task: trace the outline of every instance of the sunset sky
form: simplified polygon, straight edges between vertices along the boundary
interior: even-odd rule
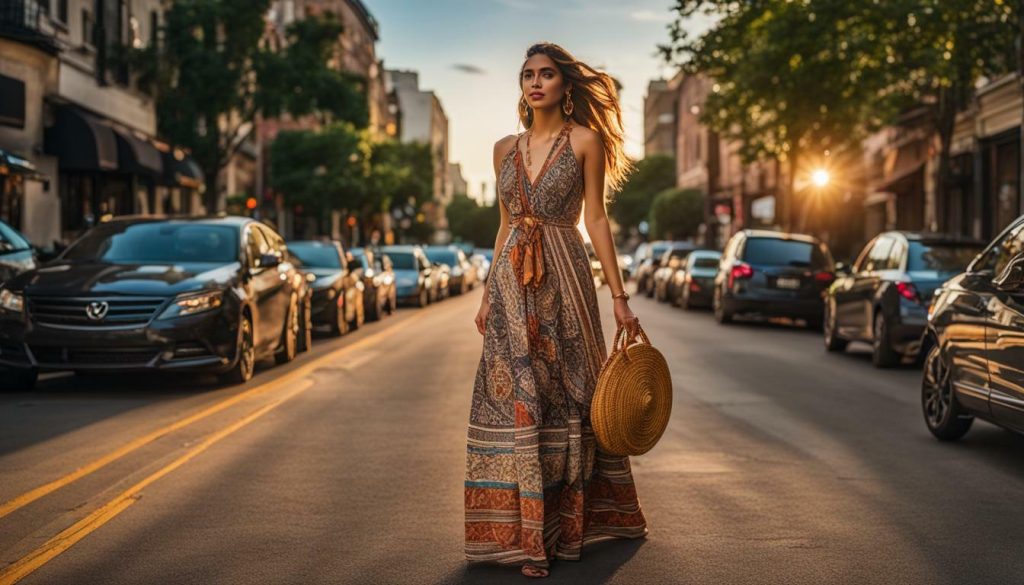
[[[627,133],[627,152],[636,158],[643,155],[643,98],[649,80],[673,74],[656,54],[656,44],[668,41],[667,26],[673,18],[672,3],[665,0],[566,0],[553,2],[537,0],[438,0],[427,2],[404,0],[363,0],[380,25],[380,41],[376,50],[388,69],[418,69],[421,89],[436,91],[449,119],[450,161],[462,163],[472,197],[481,194],[481,182],[486,182],[485,196],[492,199],[494,178],[491,156],[494,142],[503,136],[519,131],[516,104],[519,94],[516,76],[527,47],[535,41],[550,41],[562,45],[580,59],[615,76],[624,85],[621,96]]]

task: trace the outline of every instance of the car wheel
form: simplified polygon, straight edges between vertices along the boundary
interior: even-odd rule
[[[732,322],[733,314],[725,309],[720,290],[716,289],[713,298],[713,310],[716,321],[721,324],[728,324]]]
[[[299,312],[297,304],[293,301],[290,306],[285,321],[285,326],[283,331],[279,349],[275,354],[275,361],[279,364],[283,364],[292,361],[297,354],[298,339],[299,331]]]
[[[429,304],[429,294],[425,288],[421,289],[420,293],[417,299],[417,306],[422,308]]]
[[[878,311],[875,316],[873,327],[873,349],[872,360],[875,366],[881,368],[891,367],[899,363],[900,357],[892,347],[888,332],[887,322],[882,312]]]
[[[349,332],[349,327],[348,322],[345,317],[344,298],[344,292],[339,297],[334,309],[333,318],[330,324],[330,331],[333,336],[342,336]]]
[[[925,360],[922,382],[922,408],[926,424],[930,432],[939,440],[952,441],[961,438],[970,428],[974,419],[960,406],[952,389],[950,371],[942,359],[940,347],[936,345],[931,348]]]
[[[837,331],[837,319],[831,302],[826,302],[823,332],[824,345],[827,351],[834,352],[839,352],[845,350],[848,344],[848,340],[840,338]]]
[[[384,304],[380,298],[379,291],[375,291],[373,296],[374,300],[371,310],[367,315],[367,320],[372,321],[378,321],[383,317],[384,309]]]
[[[311,301],[309,297],[306,297],[303,303],[303,307],[301,314],[299,341],[298,352],[306,352],[312,350],[312,330]]]
[[[397,309],[397,298],[396,294],[393,289],[388,301],[388,314],[392,316]]]
[[[679,305],[685,310],[690,310],[693,308],[691,302],[691,295],[689,287],[684,283],[682,291],[680,295],[679,301]]]
[[[236,349],[236,362],[231,370],[219,376],[223,382],[231,384],[242,384],[251,379],[255,368],[256,358],[252,320],[248,316],[243,315],[239,324],[240,331]]]
[[[23,392],[33,390],[38,380],[38,370],[34,369],[22,369],[11,369],[0,372],[0,390],[12,392]]]
[[[357,329],[363,326],[365,322],[365,301],[361,296],[358,302],[356,310],[355,327]]]

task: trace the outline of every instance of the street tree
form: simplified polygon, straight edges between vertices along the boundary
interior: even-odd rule
[[[732,0],[677,0],[674,9],[678,16],[670,28],[670,43],[659,46],[664,59],[681,67],[686,74],[707,76],[713,84],[699,119],[723,137],[738,142],[742,159],[748,163],[761,158],[775,158],[787,164],[787,188],[777,204],[777,217],[785,228],[792,226],[796,212],[793,199],[795,180],[828,152],[854,142],[891,116],[882,108],[893,107],[891,103],[879,104],[876,95],[884,80],[870,28],[875,23],[869,2],[850,2],[846,0],[753,0],[745,3]],[[714,24],[697,35],[688,31],[693,16],[712,18]]]
[[[669,188],[658,193],[653,200],[648,217],[650,225],[650,239],[686,239],[695,237],[703,220],[704,196],[702,191],[695,189],[685,189]]]
[[[321,121],[342,120],[363,128],[368,119],[363,80],[327,66],[342,29],[341,21],[329,14],[297,21],[288,27],[282,40],[269,33],[265,17],[270,0],[176,0],[165,12],[159,42],[142,49],[126,49],[124,55],[142,87],[156,96],[159,132],[169,139],[190,149],[206,175],[207,195],[211,210],[216,209],[218,174],[254,130],[256,117],[289,114],[294,116],[317,115]]]
[[[654,197],[660,192],[675,185],[675,158],[665,155],[652,155],[637,162],[626,179],[621,189],[611,196],[609,206],[609,213],[625,234],[638,228],[641,222],[647,220]]]

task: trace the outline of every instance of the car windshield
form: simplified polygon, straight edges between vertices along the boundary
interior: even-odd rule
[[[699,257],[694,259],[693,268],[717,268],[719,264],[719,259],[712,257]]]
[[[820,246],[808,242],[775,238],[751,238],[746,242],[743,254],[743,260],[748,263],[758,265],[793,266],[816,268],[830,268],[830,262]]]
[[[365,269],[369,268],[368,262],[364,253],[360,251],[361,252],[351,252],[353,260],[360,266]]]
[[[387,252],[387,254],[391,259],[393,264],[393,268],[397,270],[417,270],[417,264],[415,254],[408,252]]]
[[[921,271],[962,272],[982,250],[982,246],[978,245],[949,242],[924,243],[917,241],[910,242],[907,264],[907,271]]]
[[[650,253],[653,258],[660,259],[666,251],[671,247],[667,244],[655,244],[650,247]]]
[[[341,268],[340,258],[337,249],[334,245],[326,243],[300,243],[294,242],[288,244],[288,248],[296,256],[300,259],[305,266],[317,268]]]
[[[23,238],[18,232],[4,223],[0,221],[0,253],[4,253],[29,250],[31,246],[28,241]]]
[[[63,253],[61,257],[68,260],[88,260],[130,264],[143,263],[225,263],[237,261],[239,253],[238,228],[230,226],[186,223],[148,223],[101,225],[89,231]]]
[[[458,264],[456,253],[448,250],[427,250],[426,254],[429,260],[447,264],[451,266],[454,266]]]

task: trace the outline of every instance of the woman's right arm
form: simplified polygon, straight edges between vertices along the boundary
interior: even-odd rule
[[[493,154],[493,162],[496,180],[495,185],[496,198],[500,214],[500,223],[495,240],[492,259],[496,261],[500,254],[510,232],[508,211],[500,197],[500,163],[515,145],[516,135],[509,135],[495,143]],[[479,332],[483,335],[489,304],[489,286],[485,286],[480,308],[475,321]],[[489,274],[487,282],[491,280]]]

